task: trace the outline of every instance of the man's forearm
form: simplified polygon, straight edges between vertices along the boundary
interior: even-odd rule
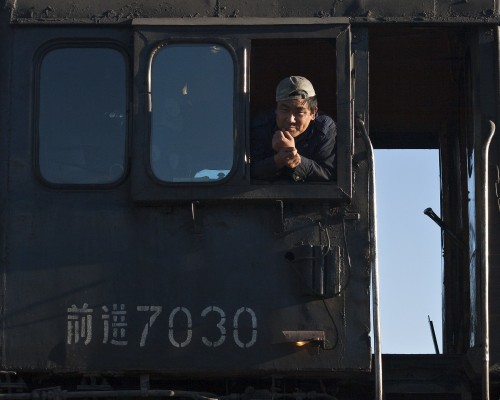
[[[299,181],[329,181],[333,179],[334,175],[334,166],[317,162],[311,159],[301,156],[301,163],[294,169],[293,176],[294,180]]]

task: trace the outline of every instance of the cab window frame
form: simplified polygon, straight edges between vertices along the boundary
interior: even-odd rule
[[[37,49],[34,59],[34,121],[34,146],[33,159],[35,176],[46,186],[59,189],[101,189],[114,188],[122,184],[127,178],[129,174],[130,164],[130,150],[129,146],[131,130],[130,123],[131,86],[130,69],[130,59],[126,49],[121,42],[112,39],[90,38],[61,39],[51,40],[43,44]],[[46,56],[53,51],[65,49],[106,49],[115,51],[120,55],[123,60],[124,76],[123,86],[125,99],[123,99],[124,107],[123,121],[124,127],[123,150],[123,162],[121,174],[115,179],[113,179],[108,182],[54,182],[49,179],[43,174],[40,161],[41,143],[40,133],[41,93],[42,66]]]
[[[176,24],[171,21],[134,19],[134,95],[135,123],[133,141],[134,162],[132,166],[131,181],[132,200],[139,203],[156,204],[203,201],[234,200],[264,201],[269,200],[314,200],[335,203],[348,203],[352,196],[352,157],[354,132],[351,78],[352,71],[350,26],[345,18],[326,22],[286,23],[281,19],[256,23],[242,24],[237,22],[220,25],[216,22],[196,25],[194,21],[180,21]],[[285,39],[289,38],[304,39],[309,38],[335,40],[336,64],[331,68],[337,77],[337,157],[337,180],[329,182],[264,182],[250,178],[250,99],[250,65],[252,41],[262,39]],[[228,49],[234,57],[234,148],[233,167],[225,178],[209,182],[178,182],[172,183],[158,182],[153,175],[149,163],[151,95],[148,84],[151,72],[149,68],[152,52],[162,43],[215,43]],[[274,98],[270,98],[270,106],[274,107]]]

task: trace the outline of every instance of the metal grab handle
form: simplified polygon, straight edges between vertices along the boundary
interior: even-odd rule
[[[489,170],[488,166],[489,160],[489,148],[496,129],[494,122],[489,121],[489,125],[490,131],[483,147],[483,158],[484,166],[483,185],[484,201],[483,205],[484,213],[484,224],[482,246],[482,273],[483,277],[481,286],[483,317],[482,315],[483,325],[483,395],[483,400],[490,400],[489,389],[489,370],[490,366],[489,353],[489,270],[489,216],[488,205],[489,189],[488,178]]]
[[[369,210],[370,244],[371,273],[372,279],[372,295],[374,334],[374,348],[375,370],[375,396],[376,400],[382,400],[383,398],[382,358],[381,354],[380,323],[379,298],[378,256],[377,251],[377,214],[375,182],[375,168],[374,151],[364,122],[360,117],[356,117],[356,125],[361,133],[361,137],[364,141],[368,155],[369,171],[369,188],[368,192],[370,209]]]

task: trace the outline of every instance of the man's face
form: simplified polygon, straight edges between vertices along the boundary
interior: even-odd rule
[[[287,131],[294,137],[296,137],[303,133],[308,127],[310,122],[315,119],[317,110],[310,110],[306,101],[302,99],[297,99],[293,100],[286,100],[277,102],[276,115],[276,124],[280,130]]]

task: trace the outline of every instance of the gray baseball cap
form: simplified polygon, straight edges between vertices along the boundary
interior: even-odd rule
[[[299,76],[291,76],[286,78],[279,82],[276,89],[276,101],[290,100],[299,99],[305,99],[316,95],[312,84],[309,80],[303,77]]]

